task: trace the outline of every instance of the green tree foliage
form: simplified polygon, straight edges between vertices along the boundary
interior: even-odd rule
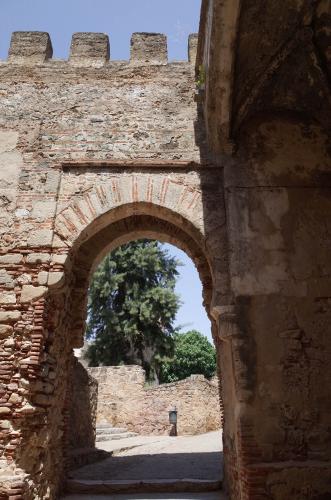
[[[86,351],[90,366],[128,364],[140,364],[146,371],[147,379],[153,379],[159,370],[159,364],[164,356],[172,355],[174,344],[173,336],[175,331],[173,324],[180,304],[179,297],[173,292],[178,274],[177,268],[180,263],[167,252],[157,241],[147,240],[138,240],[119,247],[106,257],[93,275],[89,292],[87,338],[92,341]]]
[[[212,377],[216,372],[216,351],[213,345],[199,331],[192,330],[185,333],[176,333],[174,337],[175,344],[173,357],[165,360],[161,363],[160,378],[161,383],[172,382],[186,378],[193,374],[202,374],[208,378]]]

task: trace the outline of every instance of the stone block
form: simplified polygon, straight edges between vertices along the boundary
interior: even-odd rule
[[[28,236],[27,245],[29,247],[38,247],[51,246],[52,242],[53,235],[53,231],[50,229],[41,229],[39,230],[33,231],[29,237]]]
[[[131,40],[131,52],[130,63],[141,65],[150,64],[167,64],[168,60],[167,49],[167,39],[165,35],[156,33],[133,33]]]
[[[198,34],[193,33],[195,34],[190,34],[188,40],[188,59],[190,63],[194,65],[196,62],[197,53],[198,41]]]
[[[13,333],[13,327],[9,325],[0,324],[0,339],[3,339],[9,336]]]
[[[22,408],[16,410],[17,413],[25,415],[30,415],[36,412],[36,407],[31,405],[30,403],[26,403]]]
[[[3,269],[1,270],[0,271],[0,284],[3,285],[7,288],[13,288],[14,286],[14,281],[10,274],[5,270]]]
[[[44,263],[49,262],[50,258],[50,254],[48,253],[32,253],[28,255],[27,256],[27,263],[33,264],[38,263]]]
[[[18,132],[13,130],[13,131],[8,130],[10,131],[1,131],[0,134],[0,154],[7,153],[16,149],[16,147],[18,139]]]
[[[0,415],[7,415],[11,414],[11,409],[8,407],[0,406]]]
[[[32,279],[31,275],[26,273],[24,273],[17,277],[17,283],[19,283],[21,285],[27,284],[31,283]]]
[[[63,272],[50,272],[48,275],[48,286],[51,286],[57,288],[61,286],[64,282],[65,277]]]
[[[70,50],[70,55],[69,60],[70,64],[77,66],[86,66],[99,67],[103,66],[108,62],[110,55],[110,48],[108,35],[101,33],[95,33],[83,32],[81,33],[75,33],[72,38]]]
[[[15,64],[21,64],[25,65],[36,64],[41,64],[53,56],[52,45],[49,34],[45,32],[29,32],[19,31],[12,34],[8,60],[8,61]]]
[[[14,404],[18,404],[22,401],[22,397],[20,396],[16,393],[12,393],[8,401],[10,403]]]
[[[49,201],[38,201],[34,203],[33,209],[31,215],[32,217],[40,219],[46,219],[54,216],[55,214],[56,206],[56,202],[55,201],[51,201],[47,200]]]
[[[64,265],[66,261],[68,256],[67,254],[53,254],[52,257],[52,263]]]
[[[0,293],[0,303],[5,304],[15,304],[16,302],[16,294],[13,292],[2,292],[4,293]]]
[[[22,377],[19,381],[21,387],[23,387],[25,389],[29,389],[30,387],[30,381],[23,378]]]
[[[0,255],[0,264],[19,264],[23,259],[23,255],[21,254],[6,254],[4,255]]]
[[[40,298],[46,293],[47,289],[47,287],[43,286],[23,285],[21,295],[21,303],[28,303],[34,300],[36,300]]]
[[[9,420],[2,420],[0,423],[0,428],[3,429],[10,430],[12,428],[11,423]]]
[[[0,189],[15,189],[18,181],[19,171],[22,164],[22,154],[17,150],[18,132],[11,130],[0,132]],[[9,194],[7,191],[7,198]]]
[[[42,271],[38,273],[38,283],[41,285],[46,285],[48,280],[48,272],[46,271]]]
[[[58,248],[62,248],[63,246],[63,240],[56,234],[54,234],[52,242],[52,248],[54,249]]]
[[[59,171],[58,170],[54,170],[47,173],[46,178],[44,189],[45,193],[56,193],[58,188],[61,176]]]
[[[21,317],[21,312],[19,311],[0,311],[0,323],[12,323],[18,321]]]

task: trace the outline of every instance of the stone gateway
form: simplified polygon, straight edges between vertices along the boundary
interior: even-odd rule
[[[12,37],[8,60],[0,62],[0,404],[1,426],[0,499],[7,500],[57,499],[64,485],[70,441],[68,436],[74,349],[83,343],[89,277],[104,255],[119,245],[142,236],[172,243],[187,252],[196,264],[203,286],[204,304],[209,315],[222,377],[222,402],[224,409],[224,440],[225,485],[232,500],[325,500],[331,496],[331,400],[330,396],[331,304],[330,45],[330,4],[329,0],[276,2],[224,0],[203,0],[199,36],[190,36],[188,62],[168,62],[165,36],[157,34],[133,34],[130,61],[111,61],[107,35],[77,32],[73,37],[68,61],[52,60],[52,44],[47,32],[16,32]]]

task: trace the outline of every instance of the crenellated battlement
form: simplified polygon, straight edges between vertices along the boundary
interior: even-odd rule
[[[53,53],[52,44],[49,34],[45,32],[27,32],[19,31],[12,34],[7,63],[11,64],[31,66],[36,65],[43,65],[53,61],[52,57]],[[108,35],[103,33],[80,32],[73,34],[71,43],[69,56],[66,62],[70,65],[78,67],[87,67],[100,68],[106,66],[111,61],[110,56],[110,44]],[[166,65],[168,61],[167,36],[157,33],[134,33],[131,38],[130,60],[130,64],[143,66],[150,65]],[[195,64],[197,45],[197,34],[190,34],[188,41],[188,60],[191,64]]]

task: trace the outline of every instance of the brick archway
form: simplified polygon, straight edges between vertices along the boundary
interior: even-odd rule
[[[139,238],[152,238],[171,243],[182,249],[191,257],[197,268],[203,287],[204,304],[211,321],[216,348],[220,346],[217,336],[217,325],[213,317],[215,312],[223,304],[214,302],[225,296],[226,279],[223,284],[223,290],[218,288],[224,276],[225,262],[220,267],[220,261],[213,250],[214,235],[210,235],[210,228],[214,226],[198,211],[184,217],[183,205],[179,211],[153,203],[142,201],[120,204],[111,208],[104,206],[102,211],[97,211],[91,200],[95,200],[89,192],[89,205],[85,194],[84,198],[71,198],[65,209],[60,210],[55,221],[52,253],[31,253],[36,259],[35,267],[30,270],[32,284],[22,285],[21,299],[23,312],[23,321],[27,326],[37,321],[36,330],[33,335],[36,345],[31,357],[20,360],[21,376],[26,376],[28,380],[24,409],[16,423],[15,429],[20,433],[20,440],[15,452],[16,473],[21,471],[22,477],[33,478],[31,482],[23,481],[24,498],[47,498],[48,492],[58,491],[63,484],[68,460],[66,456],[70,406],[69,386],[73,360],[73,348],[82,346],[85,328],[87,293],[90,275],[101,258],[112,249],[128,241]],[[69,222],[65,215],[73,211],[80,226],[65,235],[63,223],[68,228]],[[89,208],[90,218],[76,213],[84,202]],[[35,472],[42,463],[42,473]],[[39,287],[34,284],[39,280]]]
[[[219,172],[216,168],[202,168],[186,165],[177,165],[176,170],[171,167],[167,168],[163,165],[158,168],[152,168],[148,165],[116,168],[90,165],[64,164],[61,170],[61,180],[52,243],[55,252],[69,253],[71,270],[73,265],[81,268],[80,275],[86,277],[97,260],[117,245],[141,235],[151,234],[157,239],[163,239],[180,247],[191,256],[199,272],[203,286],[205,306],[209,315],[213,315],[216,306],[231,303],[228,275],[227,241],[223,193],[217,183]],[[59,280],[54,279],[56,287]]]
[[[58,338],[64,335],[69,341],[69,352],[71,347],[81,347],[84,340],[87,294],[90,276],[98,263],[108,252],[120,245],[139,238],[149,238],[173,244],[187,253],[196,266],[202,284],[204,305],[211,322],[211,329],[218,354],[220,359],[220,343],[217,334],[217,324],[212,315],[212,307],[214,280],[217,270],[212,268],[213,258],[207,254],[205,240],[202,234],[188,221],[174,212],[150,204],[138,203],[129,205],[124,205],[103,214],[102,220],[96,219],[85,228],[79,235],[73,245],[68,256],[71,268],[66,271],[67,276],[60,288],[50,289],[50,304],[57,304],[57,298],[63,293],[72,297],[62,315],[67,319],[65,331],[59,331]],[[69,386],[69,395],[63,399],[65,422],[65,426],[70,420],[70,415],[72,400]],[[63,453],[65,457],[68,450],[69,436],[68,429],[64,427]],[[70,380],[70,362],[64,370]],[[222,398],[220,404],[220,412],[223,407]]]
[[[213,292],[216,272],[213,272],[213,259],[207,252],[204,237],[198,229],[193,224],[171,210],[158,207],[152,204],[140,203],[135,203],[121,206],[107,212],[88,225],[78,236],[70,251],[70,273],[66,273],[71,277],[73,294],[75,298],[73,310],[75,315],[72,319],[73,331],[73,347],[78,347],[82,345],[86,312],[86,305],[87,290],[90,276],[97,265],[108,252],[120,245],[139,238],[148,238],[155,239],[173,244],[186,252],[195,264],[202,284],[204,305],[207,313],[211,319],[212,311]]]
[[[87,292],[91,274],[102,258],[110,251],[120,245],[132,240],[140,238],[150,238],[174,244],[188,254],[196,265],[201,281],[203,289],[204,304],[211,321],[211,327],[215,342],[216,348],[220,347],[216,334],[217,326],[212,316],[212,310],[213,291],[217,269],[213,267],[213,257],[207,253],[206,239],[196,225],[172,210],[149,203],[138,202],[118,206],[98,216],[87,225],[77,236],[69,252],[67,267],[65,271],[66,278],[60,285],[50,289],[50,303],[56,304],[57,298],[62,294],[72,297],[66,308],[61,311],[61,315],[66,319],[66,328],[61,328],[56,336],[59,340],[63,336],[69,339],[69,356],[73,347],[79,347],[83,345],[85,327]],[[70,396],[63,399],[65,420],[63,424],[68,424],[71,400]],[[67,430],[64,426],[64,433],[63,452],[65,457],[67,450]],[[70,361],[65,370],[70,380]]]

